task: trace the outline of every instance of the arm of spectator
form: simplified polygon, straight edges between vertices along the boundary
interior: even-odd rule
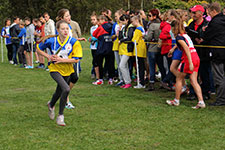
[[[218,32],[217,31],[217,24],[216,23],[213,23],[209,24],[210,25],[206,28],[205,29],[205,33],[204,31],[202,39],[206,42],[207,42],[214,38]]]
[[[49,23],[50,36],[51,35],[55,35],[55,26],[53,21]]]
[[[81,38],[81,30],[79,25],[76,21],[75,23],[76,27],[75,28],[78,38]]]

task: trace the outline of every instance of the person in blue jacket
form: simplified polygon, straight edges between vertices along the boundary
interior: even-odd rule
[[[10,64],[13,64],[13,59],[12,61],[13,55],[13,51],[12,46],[11,39],[10,35],[9,30],[11,24],[11,20],[9,18],[5,20],[5,27],[2,28],[1,35],[4,39],[5,37],[5,44],[7,48],[7,52],[8,50],[7,54],[8,60]]]
[[[20,46],[18,50],[18,54],[19,58],[20,67],[29,67],[27,66],[26,65],[26,60],[24,52],[26,46],[24,45],[27,44],[26,41],[26,35],[25,22],[21,20],[20,19],[19,26],[21,30],[18,36],[18,37],[20,40]]]

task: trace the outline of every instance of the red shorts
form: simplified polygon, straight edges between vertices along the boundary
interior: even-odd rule
[[[178,70],[181,72],[189,74],[192,74],[194,72],[198,72],[200,64],[200,60],[198,56],[196,57],[192,57],[192,61],[194,68],[192,72],[189,68],[189,63],[187,59],[182,61],[179,66]]]

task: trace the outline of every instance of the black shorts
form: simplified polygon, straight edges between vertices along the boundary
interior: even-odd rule
[[[29,43],[25,42],[24,49],[24,51],[29,52],[31,52],[31,43]],[[32,44],[33,46],[33,52],[36,52],[36,44]]]

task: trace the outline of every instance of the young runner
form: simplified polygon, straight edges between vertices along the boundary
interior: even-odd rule
[[[70,13],[68,9],[61,9],[58,11],[58,15],[56,19],[57,20],[63,20],[68,23],[69,28],[70,28],[69,32],[69,36],[72,37],[72,28],[70,24],[71,22],[71,17]],[[76,64],[73,65],[74,69],[74,73],[71,74],[70,78],[70,82],[69,84],[71,90],[75,84],[78,80],[78,76],[77,71]],[[69,96],[67,100],[66,107],[68,109],[72,109],[76,107],[69,101]],[[76,40],[81,41],[86,41],[86,39],[84,38],[79,38]],[[57,34],[57,31],[56,32]]]
[[[82,48],[80,42],[76,40],[76,39],[69,36],[69,28],[68,23],[63,20],[57,22],[56,26],[58,33],[59,34],[55,37],[50,38],[37,45],[38,53],[39,53],[50,60],[51,60],[51,63],[49,64],[50,74],[52,78],[56,81],[57,85],[56,91],[55,92],[52,97],[51,101],[48,102],[49,116],[52,121],[55,117],[55,115],[54,108],[55,104],[58,100],[60,98],[59,114],[56,121],[58,125],[63,126],[65,126],[64,117],[63,113],[70,90],[69,83],[69,79],[71,74],[74,73],[73,63],[78,63],[80,58],[82,57]],[[43,51],[47,48],[49,48],[51,52],[51,56]]]
[[[182,51],[183,51],[182,56],[182,61],[179,67],[179,74],[177,74],[176,79],[176,88],[175,86],[176,95],[174,100],[166,100],[167,104],[175,106],[179,106],[180,102],[180,97],[182,89],[183,81],[186,75],[189,74],[190,76],[190,81],[192,85],[193,86],[199,101],[197,105],[191,108],[195,109],[204,108],[206,107],[204,102],[201,89],[197,81],[198,69],[199,69],[200,61],[200,60],[197,53],[192,41],[189,36],[185,33],[185,31],[182,20],[175,20],[171,23],[172,29],[172,30],[176,38],[178,48]]]

